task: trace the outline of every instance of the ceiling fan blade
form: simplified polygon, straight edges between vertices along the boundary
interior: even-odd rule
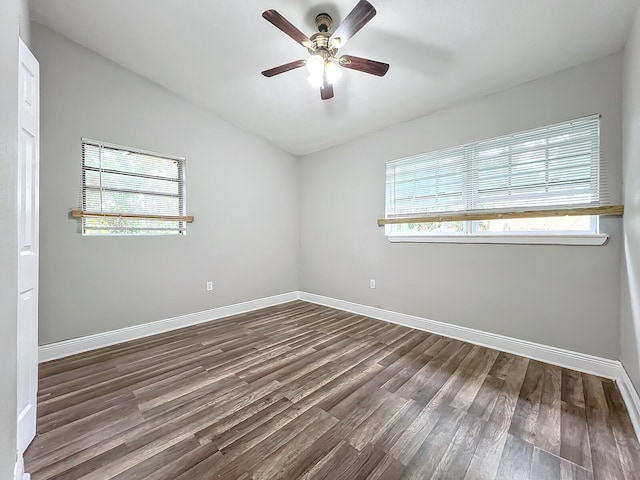
[[[347,55],[340,56],[340,64],[342,67],[382,77],[386,74],[389,68],[389,64],[375,61],[368,59]]]
[[[266,77],[270,77],[292,70],[306,65],[306,60],[299,60],[285,64],[263,71],[262,74]]]
[[[340,48],[376,15],[376,9],[367,0],[360,0],[358,3],[337,28],[332,36],[333,40],[332,41],[336,48]]]
[[[293,39],[305,47],[308,48],[312,47],[312,43],[309,38],[274,9],[264,11],[262,15],[264,18]]]
[[[333,87],[333,85],[329,83],[325,80],[321,88],[320,87],[321,99],[323,100],[327,100],[333,98],[334,94]]]

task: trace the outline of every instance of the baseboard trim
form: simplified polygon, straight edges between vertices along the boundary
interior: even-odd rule
[[[148,323],[44,345],[39,347],[39,361],[44,362],[128,341],[222,318],[289,302],[298,299],[314,303],[437,334],[479,345],[527,357],[568,368],[622,381],[628,377],[618,360],[612,360],[478,330],[378,308],[306,292],[294,292],[296,291],[165,319]]]
[[[306,292],[298,292],[299,299],[305,301],[354,313],[400,325],[437,334],[505,352],[511,353],[555,365],[615,380],[626,406],[637,437],[640,441],[640,397],[622,363],[618,361],[572,351],[460,326],[445,323],[373,307]]]
[[[640,396],[622,363],[620,363],[620,377],[617,382],[618,387],[625,403],[636,433],[636,435],[640,440]]]
[[[640,397],[622,363],[617,360],[613,360],[504,336],[409,315],[346,301],[306,292],[298,292],[300,300],[346,311],[456,339],[482,346],[530,358],[555,365],[615,380],[626,406],[637,437],[640,441]]]
[[[298,291],[286,293],[202,311],[120,329],[39,346],[39,362],[44,362],[112,345],[177,329],[251,311],[281,304],[299,299]]]
[[[487,332],[351,302],[301,291],[295,291],[162,320],[40,346],[39,351],[39,361],[44,362],[156,334],[293,301],[300,300],[370,317],[376,319],[449,337],[486,347],[522,356],[567,368],[615,380],[626,405],[637,436],[640,438],[640,397],[621,362]],[[19,457],[16,466],[16,475],[21,472]],[[23,480],[28,480],[28,473]]]
[[[22,453],[18,450],[17,455],[16,463],[14,467],[14,480],[30,480],[30,474],[24,472],[24,461]]]
[[[603,358],[505,336],[400,313],[305,292],[299,292],[299,298],[302,300],[338,309],[437,334],[482,346],[526,357],[567,368],[608,378],[618,380],[620,376],[620,362]]]

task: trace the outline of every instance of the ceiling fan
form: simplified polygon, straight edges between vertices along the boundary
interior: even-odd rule
[[[334,96],[333,85],[342,75],[342,67],[382,77],[386,74],[389,68],[388,64],[367,59],[348,55],[337,56],[338,49],[343,47],[347,42],[351,38],[376,15],[376,11],[372,4],[365,0],[360,0],[354,8],[332,34],[328,33],[332,23],[332,18],[326,13],[317,14],[315,21],[318,31],[309,38],[275,10],[271,9],[263,12],[262,16],[268,21],[307,49],[310,54],[309,58],[294,61],[262,72],[263,76],[270,77],[305,66],[310,74],[309,79],[311,83],[320,87],[321,98],[326,101]]]

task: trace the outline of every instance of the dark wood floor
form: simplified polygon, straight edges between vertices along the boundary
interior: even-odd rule
[[[640,449],[620,394],[612,381],[360,316],[302,302],[292,303],[106,348],[43,364],[40,370],[38,435],[26,453],[26,467],[34,480],[55,479],[307,479],[312,480],[483,479],[602,479],[627,480],[640,478]]]

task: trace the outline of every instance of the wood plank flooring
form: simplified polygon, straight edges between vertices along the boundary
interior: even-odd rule
[[[26,467],[34,479],[116,479],[175,480],[221,479],[388,480],[411,479],[487,480],[496,479],[625,480],[640,479],[640,448],[621,397],[612,381],[369,318],[303,302],[291,303],[81,354],[41,365],[38,407],[38,435],[26,453]]]

